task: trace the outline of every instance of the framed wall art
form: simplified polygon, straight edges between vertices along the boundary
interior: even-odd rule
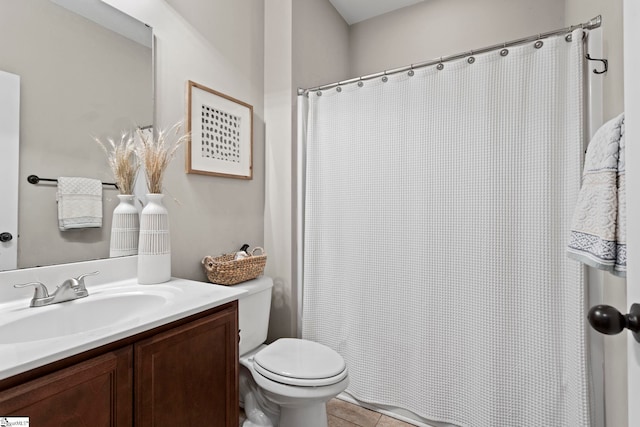
[[[253,136],[253,106],[246,103],[189,80],[187,86],[187,130],[191,136],[187,144],[186,167],[187,173],[199,174],[244,179],[252,179]]]

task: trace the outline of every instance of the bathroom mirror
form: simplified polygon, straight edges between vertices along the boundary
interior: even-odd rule
[[[112,211],[118,203],[118,190],[113,186],[103,185],[102,201],[103,227],[59,231],[56,197],[56,183],[43,181],[35,185],[26,181],[29,174],[52,180],[62,176],[95,178],[107,183],[116,182],[107,164],[106,155],[92,137],[119,139],[122,132],[153,125],[153,77],[152,32],[151,28],[99,0],[0,0],[0,70],[20,76],[20,111],[18,215],[17,267],[22,268],[88,260],[108,257]],[[6,182],[0,173],[0,185]],[[0,209],[12,208],[0,204]]]

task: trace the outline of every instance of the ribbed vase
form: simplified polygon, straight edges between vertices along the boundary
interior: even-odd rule
[[[139,215],[134,203],[134,195],[117,195],[120,201],[114,210],[111,229],[110,248],[110,257],[118,257],[138,254],[139,229]]]
[[[162,202],[164,194],[147,194],[147,203],[143,209],[140,216],[140,227],[138,255],[138,283],[143,284],[152,284],[163,283],[169,281],[171,277],[171,263],[170,240],[168,212]]]

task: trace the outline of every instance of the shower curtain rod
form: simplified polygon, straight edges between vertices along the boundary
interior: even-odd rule
[[[310,92],[329,89],[352,83],[369,80],[379,77],[382,77],[429,66],[467,57],[491,51],[538,40],[552,36],[569,33],[578,28],[587,29],[594,29],[600,27],[602,22],[602,17],[599,15],[587,22],[556,30],[506,42],[486,47],[444,57],[439,58],[424,62],[371,74],[333,83],[323,85],[306,89],[298,88],[298,95],[306,95]]]

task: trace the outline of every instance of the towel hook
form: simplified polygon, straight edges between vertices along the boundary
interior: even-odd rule
[[[598,74],[603,74],[607,72],[608,70],[608,60],[606,59],[591,58],[589,54],[586,54],[585,57],[587,60],[594,61],[598,61],[602,62],[604,66],[604,70],[603,71],[599,71],[595,69],[593,69],[593,73]]]

